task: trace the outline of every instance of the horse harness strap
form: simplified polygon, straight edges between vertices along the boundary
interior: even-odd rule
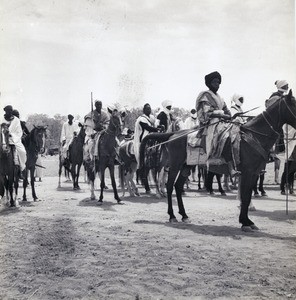
[[[241,138],[260,154],[264,159],[266,161],[268,161],[268,157],[269,155],[261,145],[259,141],[255,138],[254,137],[251,133],[248,133],[241,131],[240,130],[241,134]]]

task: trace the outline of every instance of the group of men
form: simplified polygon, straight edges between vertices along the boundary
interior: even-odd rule
[[[221,74],[216,71],[205,76],[205,84],[209,89],[202,92],[197,97],[195,108],[191,110],[190,115],[184,123],[185,130],[200,127],[199,137],[205,141],[206,152],[208,161],[223,156],[228,165],[231,176],[239,174],[231,150],[226,153],[222,153],[225,144],[234,142],[234,137],[233,132],[228,122],[223,122],[231,119],[231,115],[242,113],[242,105],[244,102],[244,96],[235,93],[232,98],[232,105],[229,110],[226,103],[218,93],[222,80]],[[139,163],[139,151],[141,142],[146,135],[152,132],[168,132],[172,131],[172,123],[174,119],[172,112],[172,103],[169,99],[162,102],[162,109],[158,114],[156,118],[151,114],[152,110],[150,104],[146,103],[143,108],[143,114],[137,118],[134,131],[134,151],[137,162]],[[93,150],[87,152],[88,158],[92,158],[97,153],[93,153],[94,146],[97,140],[94,136],[98,136],[101,131],[107,128],[111,114],[117,114],[121,115],[116,108],[108,107],[108,113],[102,110],[102,101],[98,100],[95,103],[95,109],[88,113],[84,118],[84,123],[86,136],[85,141],[85,145],[92,145],[88,148]],[[4,108],[5,114],[3,120],[9,124],[10,138],[10,142],[15,145],[18,156],[21,171],[24,170],[26,161],[26,152],[22,140],[23,133],[25,129],[20,120],[18,112],[13,110],[12,106],[9,105]],[[67,152],[70,144],[73,138],[78,132],[78,126],[73,120],[73,115],[69,114],[67,122],[63,124],[61,135],[62,154],[65,159],[68,157]],[[284,80],[276,80],[277,92],[273,93],[265,103],[267,107],[282,97],[288,90],[288,83]],[[245,122],[245,118],[238,114],[234,122],[241,124]],[[291,138],[295,138],[295,129],[291,127],[287,127]],[[289,148],[291,153],[296,143],[294,139]]]

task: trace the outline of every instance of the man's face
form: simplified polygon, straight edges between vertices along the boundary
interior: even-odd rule
[[[218,91],[220,84],[220,80],[218,78],[214,78],[211,82],[211,90],[216,91],[214,92]]]
[[[95,105],[96,109],[100,111],[102,108],[102,102],[96,102]]]
[[[146,107],[145,105],[144,112],[146,115],[150,115],[151,113],[151,109],[150,105],[147,105]]]

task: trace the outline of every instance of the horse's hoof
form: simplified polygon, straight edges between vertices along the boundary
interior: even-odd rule
[[[257,198],[261,196],[257,193],[255,194],[254,195],[255,198]]]
[[[241,228],[242,231],[245,232],[253,232],[253,228],[252,230],[251,226],[244,226],[244,224]]]
[[[118,201],[117,199],[117,204],[122,205],[124,204],[124,201],[123,203],[121,199],[119,199]]]
[[[178,223],[178,222],[177,218],[172,218],[168,220],[170,221],[168,222],[173,223]]]
[[[98,200],[97,204],[98,202],[98,205],[102,205],[103,203],[103,201],[102,200]]]
[[[249,211],[256,211],[256,210],[255,206],[251,206],[250,208],[249,206]]]
[[[140,194],[141,193],[137,192],[136,191],[135,196],[140,196]]]
[[[162,197],[160,194],[156,194],[156,198],[159,199],[163,198]]]
[[[262,196],[264,197],[267,196],[266,192],[262,192],[261,195]]]
[[[97,198],[95,196],[91,196],[90,199],[91,200],[95,200]]]
[[[255,230],[259,230],[259,228],[254,224],[253,224],[249,226],[252,228],[250,229]]]
[[[192,222],[190,220],[187,216],[186,218],[182,218],[182,222],[183,222],[188,224]]]
[[[221,196],[226,196],[226,193],[225,192],[221,192]]]

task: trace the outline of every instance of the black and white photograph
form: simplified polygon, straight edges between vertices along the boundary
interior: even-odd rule
[[[0,4],[0,263],[0,300],[72,300],[81,299],[164,300],[211,299],[227,300],[296,299],[296,189],[294,183],[296,176],[296,25],[294,0],[2,0]]]

